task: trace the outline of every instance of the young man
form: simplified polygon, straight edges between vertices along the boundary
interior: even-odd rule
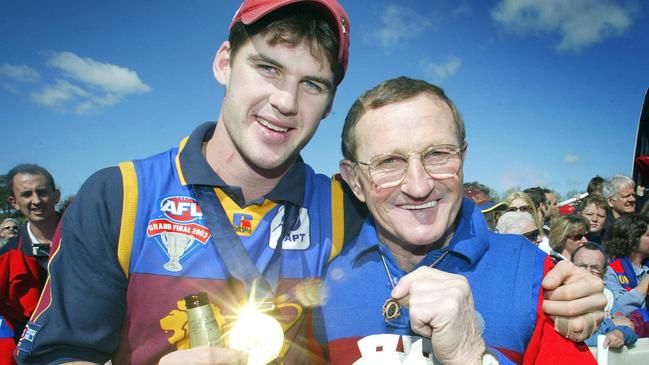
[[[477,206],[463,195],[463,164],[467,148],[464,124],[454,105],[439,88],[424,81],[402,77],[386,81],[363,94],[353,105],[346,118],[343,133],[343,160],[340,165],[342,175],[360,201],[366,202],[371,216],[364,224],[360,233],[328,267],[325,285],[329,298],[321,310],[332,364],[349,364],[362,359],[363,363],[378,363],[383,356],[392,356],[398,342],[403,342],[403,349],[413,348],[416,336],[423,336],[425,353],[433,351],[442,364],[557,363],[595,364],[594,358],[583,344],[576,344],[555,332],[552,321],[542,312],[543,292],[541,281],[553,264],[548,256],[521,236],[495,234],[488,230],[485,220]],[[584,331],[589,337],[596,326],[592,319]]]
[[[295,297],[307,280],[320,278],[329,257],[335,252],[332,242],[342,240],[342,232],[333,228],[331,179],[314,173],[298,154],[314,134],[321,120],[330,112],[336,89],[347,67],[350,22],[344,10],[335,0],[305,1],[245,0],[232,21],[229,39],[218,48],[213,66],[214,78],[227,89],[217,123],[200,125],[179,147],[150,158],[99,171],[86,182],[67,212],[60,231],[61,242],[51,260],[51,279],[37,311],[19,343],[18,358],[24,365],[81,361],[102,364],[112,358],[114,364],[192,363],[209,358],[214,363],[237,363],[244,360],[241,353],[223,347],[189,349],[185,295],[207,291],[218,325],[224,334],[230,329],[242,304],[254,293],[253,302],[274,302],[275,316],[286,337],[278,359],[287,363],[311,363],[317,354],[309,354],[307,319],[309,308]],[[254,327],[260,337],[265,333]]]
[[[321,119],[329,113],[337,86],[347,66],[349,38],[349,19],[336,0],[301,1],[246,0],[233,19],[229,40],[218,49],[213,68],[215,79],[227,88],[217,124],[200,125],[179,147],[153,157],[102,170],[89,179],[66,212],[61,231],[61,242],[50,265],[51,279],[38,310],[19,345],[19,358],[23,364],[81,361],[101,364],[112,358],[114,364],[200,363],[200,359],[210,359],[214,363],[236,363],[242,360],[241,354],[223,347],[189,349],[186,308],[182,297],[201,291],[207,292],[220,329],[227,333],[243,301],[250,297],[255,282],[254,300],[272,301],[286,340],[278,358],[288,364],[317,362],[317,354],[311,354],[307,336],[309,306],[304,300],[311,279],[319,279],[328,260],[337,253],[344,238],[357,232],[351,200],[343,200],[341,187],[324,176],[316,174],[300,159],[299,152],[313,135]],[[576,309],[582,314],[597,305],[597,285],[579,279],[572,270],[557,270],[554,287],[566,281],[564,298],[573,299],[587,293],[587,307]],[[561,302],[556,309],[548,308],[552,314],[566,313]],[[342,206],[346,223],[342,231]]]

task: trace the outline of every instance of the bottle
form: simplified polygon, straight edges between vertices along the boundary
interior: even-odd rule
[[[205,291],[189,295],[184,298],[188,316],[188,322],[190,345],[191,348],[206,346],[212,347],[219,346],[223,346],[223,342],[220,331],[217,324]]]

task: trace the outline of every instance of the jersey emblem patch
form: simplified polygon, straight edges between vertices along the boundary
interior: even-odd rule
[[[192,197],[184,196],[173,196],[162,199],[160,206],[160,215],[150,220],[147,226],[147,236],[155,239],[162,251],[169,257],[169,261],[162,266],[166,271],[177,272],[182,271],[181,261],[195,252],[201,245],[205,245],[211,235],[210,231],[202,224],[202,213],[197,203]]]
[[[301,207],[299,217],[292,230],[286,236],[282,244],[282,249],[289,250],[306,250],[310,245],[310,224],[308,212],[307,208]],[[269,240],[269,247],[275,250],[277,242],[281,235],[283,224],[284,210],[284,206],[281,206],[270,224],[271,232]]]

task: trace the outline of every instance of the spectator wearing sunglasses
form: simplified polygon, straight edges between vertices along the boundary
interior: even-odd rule
[[[541,236],[541,240],[538,247],[548,254],[551,250],[548,237],[543,225],[543,215],[535,206],[530,196],[523,192],[514,192],[509,194],[505,200],[507,207],[507,211],[510,212],[518,211],[530,213],[534,218],[535,224],[539,230]]]
[[[564,215],[556,217],[551,221],[549,237],[552,254],[562,259],[570,259],[573,253],[578,248],[588,242],[587,236],[589,227],[588,221],[581,215]]]
[[[606,250],[610,257],[611,261],[604,277],[605,287],[612,291],[615,297],[615,310],[627,315],[635,310],[646,307],[646,300],[649,284],[649,266],[645,263],[649,256],[649,217],[638,213],[634,213],[618,218],[614,223],[608,236]]]
[[[542,236],[531,213],[520,211],[511,211],[503,213],[498,221],[496,229],[498,233],[515,234],[519,234],[524,236],[531,242],[537,245],[542,241]]]

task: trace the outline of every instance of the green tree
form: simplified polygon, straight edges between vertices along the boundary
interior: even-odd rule
[[[8,200],[10,193],[6,175],[0,175],[0,215],[5,216],[11,215],[15,213],[11,205]]]

